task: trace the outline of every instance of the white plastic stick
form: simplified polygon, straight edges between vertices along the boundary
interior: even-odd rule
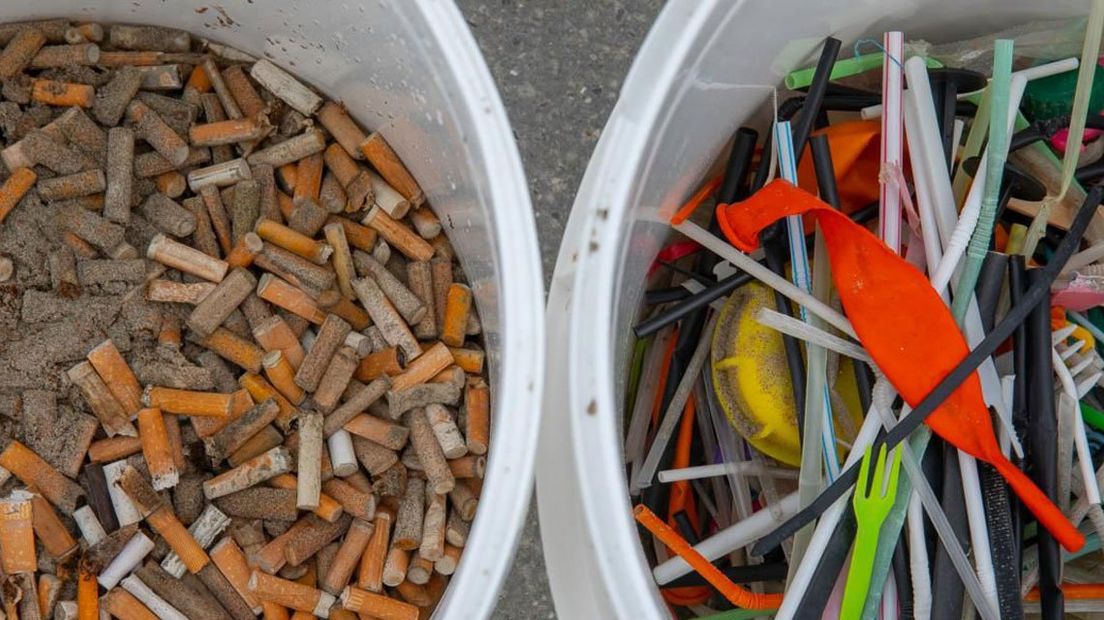
[[[883,111],[881,126],[881,167],[900,166],[903,158],[903,114],[902,99],[903,81],[902,64],[904,60],[904,37],[901,31],[890,31],[883,34],[883,45],[887,58],[883,61],[882,99]],[[900,195],[889,183],[880,183],[880,236],[887,246],[900,255],[901,239],[901,212]]]
[[[767,307],[762,307],[756,311],[755,316],[756,321],[779,332],[820,346],[839,354],[870,364],[874,364],[873,360],[861,345],[854,343]]]
[[[1091,504],[1101,504],[1100,490],[1096,479],[1091,452],[1088,445],[1084,421],[1079,415],[1075,415],[1073,424],[1075,449],[1077,453],[1080,473],[1085,490],[1085,495]],[[1052,362],[1065,396],[1071,399],[1075,407],[1079,399],[1077,389],[1071,374],[1056,351],[1052,349]]]
[[[796,479],[798,475],[797,470],[775,467],[762,468],[750,461],[721,463],[660,471],[658,475],[658,481],[662,483],[690,480],[734,474],[735,475],[764,475],[780,479]]]

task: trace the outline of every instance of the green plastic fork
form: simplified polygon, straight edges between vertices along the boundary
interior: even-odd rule
[[[901,449],[895,450],[888,481],[882,489],[885,478],[886,447],[882,444],[872,478],[870,474],[870,465],[872,458],[872,448],[867,448],[861,465],[858,479],[862,486],[856,486],[852,502],[857,521],[857,531],[841,609],[840,620],[857,620],[861,618],[865,602],[869,593],[872,568],[874,564],[881,527],[895,501],[901,461]]]

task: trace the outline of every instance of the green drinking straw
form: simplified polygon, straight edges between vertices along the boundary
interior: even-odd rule
[[[885,52],[880,51],[873,53],[860,55],[845,59],[839,60],[834,64],[830,74],[830,79],[835,80],[860,74],[881,67],[885,56]],[[789,72],[784,79],[785,86],[791,90],[801,89],[809,86],[815,71],[815,66]],[[943,64],[934,58],[926,57],[925,62],[929,68],[941,68]]]

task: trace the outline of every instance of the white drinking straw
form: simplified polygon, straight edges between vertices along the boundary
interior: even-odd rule
[[[657,476],[659,482],[666,483],[728,475],[764,475],[780,479],[796,479],[798,475],[797,470],[778,467],[761,467],[757,464],[749,461],[734,462],[713,464],[660,471]]]
[[[902,104],[904,48],[904,37],[901,31],[890,31],[883,34],[883,47],[887,57],[882,64],[883,71],[882,82],[882,103],[884,112],[881,119],[881,167],[883,171],[888,166],[901,166],[903,158],[903,111]],[[901,242],[901,213],[900,194],[887,183],[880,183],[880,236],[887,246],[896,253],[900,254]]]

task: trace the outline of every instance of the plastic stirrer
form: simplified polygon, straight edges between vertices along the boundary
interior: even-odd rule
[[[798,214],[810,214],[820,223],[829,250],[834,280],[841,300],[862,343],[908,404],[916,407],[971,351],[945,305],[929,284],[925,276],[886,247],[873,235],[815,197],[783,180],[775,180],[743,203],[718,206],[718,221],[731,243],[748,252],[758,244],[758,231],[781,217]],[[1038,519],[1066,549],[1078,549],[1085,539],[1027,476],[1000,453],[976,372],[972,372],[926,420],[927,424],[950,444],[994,466]]]

